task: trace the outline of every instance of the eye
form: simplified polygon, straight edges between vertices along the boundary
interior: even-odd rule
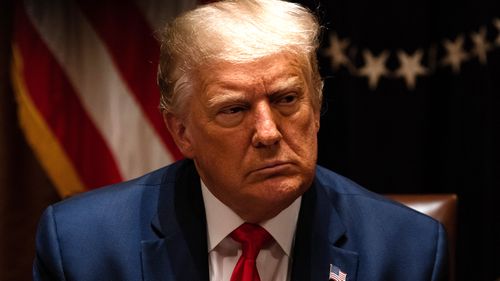
[[[232,107],[225,108],[220,111],[220,114],[236,114],[241,112],[245,110],[246,109],[242,106],[230,106]]]
[[[247,107],[243,105],[232,105],[223,108],[219,110],[215,117],[215,121],[220,125],[223,127],[234,127],[241,123],[245,115],[244,113],[248,110],[248,107]]]
[[[297,102],[299,99],[299,94],[295,92],[290,92],[285,94],[284,94],[276,97],[273,102],[279,106],[289,106],[297,104]]]
[[[279,96],[272,102],[274,103],[276,108],[281,114],[286,115],[284,116],[290,115],[298,111],[300,107],[300,105],[299,101],[301,97],[297,92],[289,92],[287,93]]]
[[[295,93],[290,93],[280,97],[277,101],[277,103],[284,104],[289,104],[294,103],[297,99],[297,94]]]

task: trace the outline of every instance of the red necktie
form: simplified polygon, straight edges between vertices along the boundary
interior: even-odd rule
[[[233,271],[230,281],[261,281],[256,266],[256,259],[261,249],[271,240],[272,236],[263,228],[256,224],[244,223],[230,234],[231,238],[242,244],[242,253]]]

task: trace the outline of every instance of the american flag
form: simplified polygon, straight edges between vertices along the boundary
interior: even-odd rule
[[[338,267],[331,264],[330,265],[330,269],[329,280],[340,281],[346,281],[347,275],[347,274],[341,271]]]
[[[159,45],[154,36],[154,32],[179,13],[196,5],[196,0],[171,1],[151,0],[126,0],[122,1],[104,0],[95,1],[79,0],[61,0],[47,1],[26,0],[17,1],[13,41],[12,79],[17,100],[20,125],[36,156],[63,197],[101,186],[133,178],[182,158],[164,125],[158,108],[159,94],[156,84],[156,72],[159,54]]]

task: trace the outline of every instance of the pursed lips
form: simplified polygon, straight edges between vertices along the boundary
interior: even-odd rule
[[[289,168],[289,166],[293,164],[291,161],[272,161],[274,162],[270,162],[260,165],[256,168],[252,170],[249,174],[256,173],[278,173],[283,171],[284,170]]]

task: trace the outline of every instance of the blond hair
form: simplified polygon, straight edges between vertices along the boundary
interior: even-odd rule
[[[305,8],[297,4],[276,0],[235,0],[216,2],[201,6],[182,15],[166,26],[160,33],[160,60],[157,79],[161,94],[160,108],[168,112],[179,114],[183,109],[188,96],[192,94],[190,74],[204,64],[220,61],[236,63],[242,63],[254,61],[260,58],[282,52],[289,52],[302,58],[311,75],[314,105],[317,110],[321,105],[323,83],[320,76],[317,64],[316,51],[318,47],[319,26],[315,17]]]

